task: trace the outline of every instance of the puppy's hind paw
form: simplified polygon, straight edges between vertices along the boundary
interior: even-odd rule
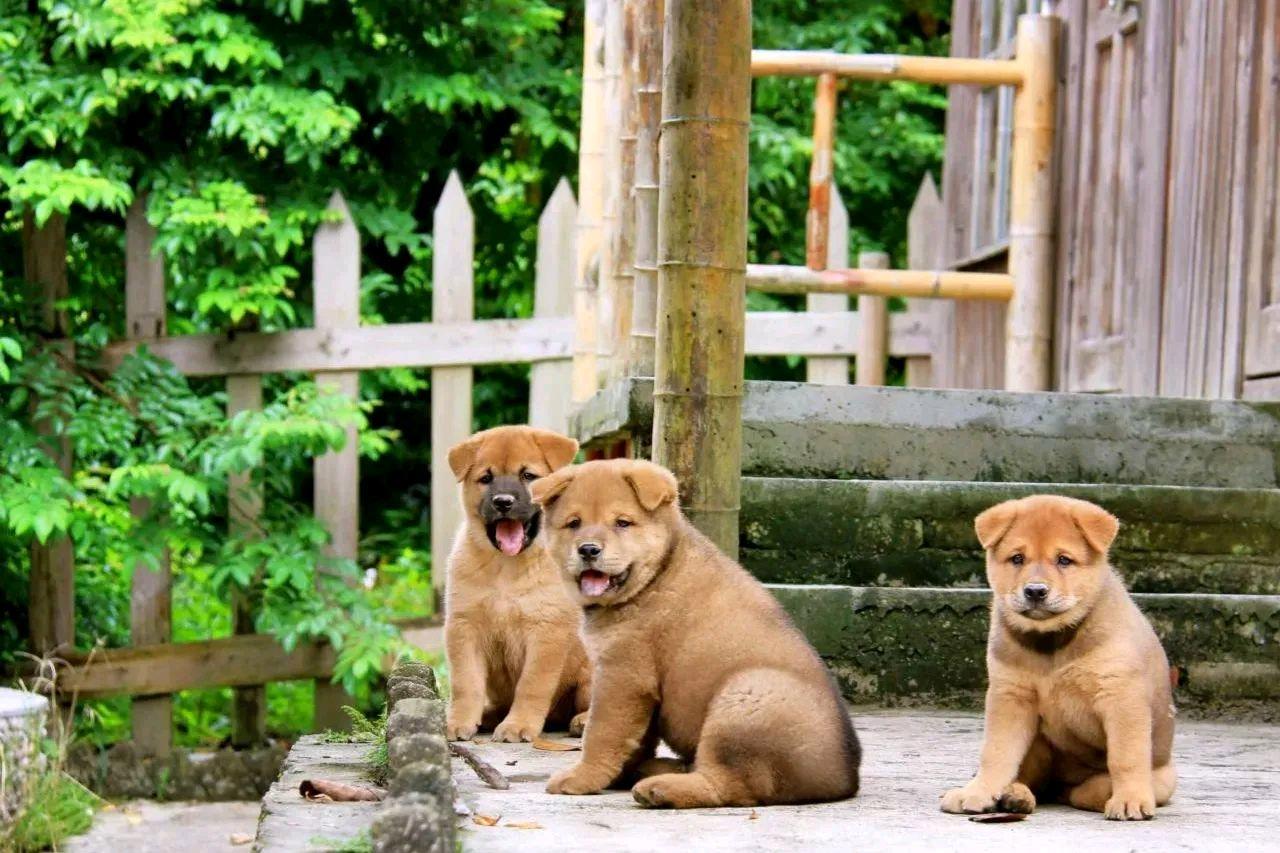
[[[568,728],[568,735],[575,737],[581,737],[585,731],[586,726],[588,719],[588,711],[583,711],[574,716],[569,723]]]
[[[997,810],[1011,813],[1030,814],[1036,809],[1036,799],[1032,791],[1024,783],[1014,782],[1004,789],[997,801]]]
[[[950,790],[943,795],[941,801],[941,810],[948,813],[957,814],[976,814],[994,811],[996,807],[998,794],[974,788],[971,784],[963,787]]]

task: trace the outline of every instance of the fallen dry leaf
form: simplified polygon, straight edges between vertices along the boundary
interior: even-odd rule
[[[124,813],[125,817],[129,824],[134,825],[138,825],[143,821],[142,815],[135,811],[127,810]]]
[[[572,743],[565,741],[558,741],[540,737],[533,739],[532,746],[536,749],[546,751],[577,751],[581,750],[581,745]]]
[[[507,828],[524,829],[543,829],[542,825],[534,821],[523,821],[519,822],[509,822],[502,825]]]
[[[230,844],[234,846],[239,846],[251,843],[254,839],[253,835],[246,833],[232,833],[229,838]]]
[[[748,817],[749,820],[758,820],[759,816],[755,809],[752,809]]]
[[[482,826],[493,826],[497,824],[501,818],[501,816],[493,816],[481,814],[475,814],[472,819],[475,824]]]
[[[515,766],[518,762],[518,760],[511,760],[504,763],[508,766]]]
[[[1005,823],[1022,821],[1026,819],[1028,815],[1021,813],[1013,813],[998,812],[976,815],[969,817],[970,822],[985,823]]]

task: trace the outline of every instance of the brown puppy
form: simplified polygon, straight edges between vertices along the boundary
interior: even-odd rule
[[[1107,552],[1118,531],[1118,520],[1097,505],[1071,498],[1041,495],[1002,503],[978,515],[974,526],[987,555],[987,575],[994,595],[987,658],[989,681],[985,714],[985,737],[978,774],[968,785],[943,795],[942,810],[958,814],[997,810],[1031,812],[1037,797],[1055,796],[1078,808],[1103,812],[1109,820],[1147,819],[1172,796],[1177,778],[1170,758],[1174,719],[1168,663],[1159,640],[1109,564]]]
[[[581,763],[554,775],[546,788],[550,793],[592,794],[616,783],[634,784],[633,795],[642,805],[684,808],[826,801],[853,796],[858,790],[860,748],[841,698],[822,662],[767,590],[685,521],[676,503],[677,481],[667,469],[642,460],[589,461],[533,483],[534,496],[546,513],[550,549],[562,568],[565,582],[585,607],[584,635],[595,667],[593,696]],[[660,737],[683,760],[653,758]]]
[[[445,635],[451,687],[446,736],[451,740],[469,740],[481,725],[494,728],[493,740],[505,742],[530,741],[541,733],[548,719],[561,724],[588,707],[590,670],[579,635],[581,613],[559,579],[559,570],[539,536],[543,515],[529,495],[529,484],[573,461],[578,442],[551,431],[511,425],[481,432],[449,450],[449,464],[459,482],[465,515],[449,557]],[[581,714],[571,722],[571,730],[579,731],[586,715]]]

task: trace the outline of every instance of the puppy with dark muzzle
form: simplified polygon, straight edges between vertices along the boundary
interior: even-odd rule
[[[965,786],[945,793],[940,807],[949,813],[1032,812],[1039,798],[1060,799],[1078,808],[1103,812],[1110,820],[1147,820],[1172,797],[1177,779],[1171,757],[1174,717],[1168,661],[1153,628],[1135,604],[1108,560],[1108,550],[1117,533],[1119,521],[1099,506],[1073,498],[1039,495],[1003,503],[982,512],[975,521],[976,534],[987,554],[987,574],[993,597],[987,656],[989,679],[985,713],[985,737],[977,775]]]
[[[450,673],[451,696],[446,733],[450,740],[469,740],[481,726],[492,728],[494,741],[532,741],[547,724],[569,724],[571,732],[581,732],[589,695],[590,670],[579,635],[580,612],[558,579],[558,569],[540,538],[543,514],[530,497],[530,484],[571,462],[577,451],[577,441],[550,431],[514,425],[480,432],[449,451],[449,464],[460,485],[464,514],[448,563],[445,636]]]
[[[685,808],[815,802],[851,797],[858,791],[860,748],[844,704],[826,667],[771,594],[685,520],[676,503],[676,478],[664,468],[641,460],[588,461],[533,483],[534,496],[545,508],[549,546],[562,569],[564,583],[585,610],[584,637],[595,666],[593,694],[581,762],[552,776],[546,790],[558,794],[594,794],[611,785],[631,785],[634,798],[644,806]],[[680,758],[655,758],[655,748],[661,738]]]

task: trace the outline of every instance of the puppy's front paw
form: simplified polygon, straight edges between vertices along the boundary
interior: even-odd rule
[[[942,811],[955,814],[975,814],[994,811],[996,807],[999,792],[994,792],[978,788],[971,783],[963,787],[950,790],[943,795],[941,802]]]
[[[608,784],[610,779],[602,778],[599,773],[581,764],[562,770],[552,775],[545,790],[551,794],[579,795],[596,794],[602,791]]]
[[[492,741],[507,743],[530,742],[540,735],[542,730],[541,724],[530,721],[519,720],[509,716],[494,729]]]
[[[1104,808],[1104,816],[1109,820],[1147,820],[1154,817],[1156,805],[1153,792],[1149,790],[1145,791],[1134,791],[1116,790],[1107,801]]]
[[[478,729],[478,722],[466,722],[451,715],[447,720],[446,725],[446,736],[448,741],[463,741],[470,740],[476,733]]]
[[[1004,789],[997,801],[997,809],[1005,812],[1027,814],[1034,812],[1036,805],[1036,799],[1033,793],[1024,783],[1015,782]]]

